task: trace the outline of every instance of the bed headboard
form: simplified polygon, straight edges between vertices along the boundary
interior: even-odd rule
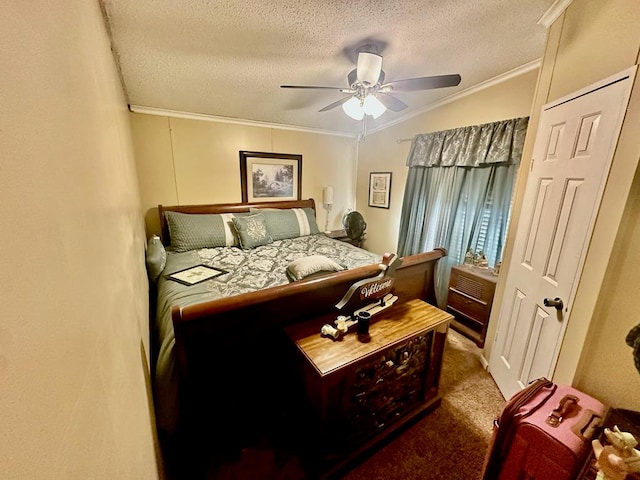
[[[168,206],[158,205],[158,209],[162,241],[165,245],[169,245],[170,237],[168,226],[165,218],[164,211],[171,211],[192,214],[210,214],[231,213],[248,212],[252,208],[276,208],[280,209],[299,208],[311,208],[316,211],[314,199],[311,198],[306,200],[281,201],[273,202],[232,203],[220,204],[198,205],[184,205]]]

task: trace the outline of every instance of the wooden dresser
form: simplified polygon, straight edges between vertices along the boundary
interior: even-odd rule
[[[451,312],[455,317],[451,324],[453,328],[474,341],[481,349],[484,345],[496,284],[498,278],[490,269],[472,266],[459,265],[452,267],[447,300],[447,311]]]
[[[359,341],[354,326],[346,336],[336,342],[319,334],[321,325],[335,320],[335,315],[288,327],[285,331],[303,358],[303,374],[306,393],[314,418],[311,425],[318,439],[319,453],[325,466],[339,466],[367,450],[390,433],[421,413],[437,407],[440,403],[438,388],[446,336],[451,315],[420,300],[413,300],[400,304],[396,304],[372,318],[369,331],[371,340],[366,343]]]

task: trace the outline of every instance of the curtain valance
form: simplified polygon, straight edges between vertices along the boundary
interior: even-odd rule
[[[412,145],[407,160],[407,166],[412,167],[418,166],[427,167],[448,167],[452,166],[465,167],[479,167],[498,164],[518,164],[521,157],[529,117],[508,120],[417,135],[412,141]]]

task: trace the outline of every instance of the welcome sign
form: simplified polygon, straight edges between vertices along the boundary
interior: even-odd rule
[[[394,254],[385,254],[383,261],[380,265],[380,273],[374,277],[361,280],[353,284],[348,290],[342,299],[336,304],[336,308],[341,309],[347,305],[353,299],[358,299],[362,301],[370,299],[379,299],[390,293],[395,281],[394,276],[396,268],[402,264],[402,260]],[[357,291],[358,295],[353,297]]]
[[[370,299],[374,299],[381,298],[391,291],[395,279],[392,277],[386,277],[382,280],[373,281],[367,284],[360,287],[359,291],[359,295],[361,300]]]

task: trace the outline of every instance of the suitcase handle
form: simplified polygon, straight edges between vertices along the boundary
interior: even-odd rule
[[[581,421],[575,424],[572,429],[574,434],[584,441],[589,441],[597,436],[603,424],[603,419],[601,415],[591,410],[585,410],[582,417]]]
[[[547,424],[553,427],[558,427],[564,418],[570,414],[578,403],[580,399],[574,395],[567,394],[560,401],[558,407],[551,411],[549,415],[546,420]]]

